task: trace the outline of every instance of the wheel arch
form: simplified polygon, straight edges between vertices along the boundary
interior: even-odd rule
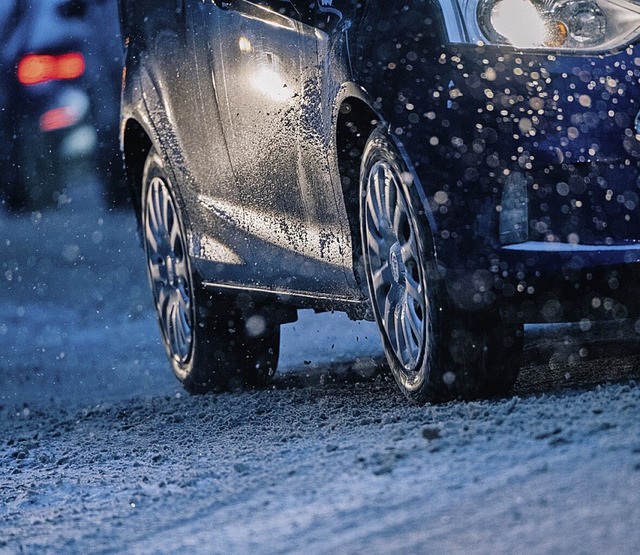
[[[337,155],[338,171],[341,182],[341,188],[349,225],[353,254],[353,266],[357,282],[366,294],[367,290],[360,233],[360,166],[365,146],[369,137],[374,130],[381,127],[389,127],[388,123],[360,86],[344,87],[344,92],[337,103],[335,127],[336,131],[335,140]],[[404,164],[412,174],[431,233],[430,242],[434,259],[437,260],[437,252],[435,239],[436,229],[436,221],[428,201],[427,192],[420,182],[418,175],[403,145],[393,133],[388,132],[389,138],[402,156]]]
[[[364,147],[369,136],[381,120],[379,116],[366,101],[355,96],[347,96],[341,100],[337,110],[336,131],[335,142],[336,140],[337,161],[342,195],[346,211],[351,239],[353,256],[353,266],[357,283],[362,291],[366,292],[366,281],[364,281],[364,265],[362,259],[362,250],[360,236],[359,211],[359,183],[360,165]]]
[[[142,193],[142,181],[145,162],[153,144],[151,138],[143,126],[135,118],[129,118],[124,125],[123,140],[123,149],[126,177],[137,219],[139,224],[141,224]]]

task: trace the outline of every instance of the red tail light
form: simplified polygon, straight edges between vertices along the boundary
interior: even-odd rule
[[[73,52],[60,55],[52,55],[30,54],[21,59],[18,65],[17,73],[19,82],[24,85],[31,85],[41,83],[52,80],[61,80],[74,79],[79,77],[85,72],[85,63],[83,55],[78,52]]]
[[[77,111],[70,107],[61,107],[49,110],[41,116],[39,122],[41,130],[45,132],[52,131],[69,127],[77,123],[79,119]]]

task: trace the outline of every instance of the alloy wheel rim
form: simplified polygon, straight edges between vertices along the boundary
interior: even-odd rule
[[[190,359],[193,343],[193,315],[189,267],[186,247],[175,204],[163,180],[155,176],[148,186],[145,208],[145,245],[147,257],[147,267],[157,313],[165,342],[172,358],[182,365]]]
[[[383,160],[373,164],[368,173],[365,205],[366,245],[370,284],[375,311],[389,343],[407,378],[413,379],[424,355],[427,340],[428,308],[418,241],[402,188],[401,178],[387,161]]]

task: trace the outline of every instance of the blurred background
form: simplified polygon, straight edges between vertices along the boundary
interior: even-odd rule
[[[118,142],[119,103],[123,47],[119,32],[117,0],[0,0],[0,201],[9,212],[20,212],[62,205],[67,201],[66,191],[69,183],[86,178],[99,179],[106,204],[110,206],[123,206],[127,201]]]

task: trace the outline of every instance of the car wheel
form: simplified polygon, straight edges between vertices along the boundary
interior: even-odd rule
[[[115,209],[126,208],[131,207],[131,194],[127,184],[124,168],[124,162],[118,142],[113,141],[112,137],[104,137],[104,132],[98,134],[98,143],[99,147],[96,154],[96,166],[103,183],[103,194],[107,207]]]
[[[142,213],[141,219],[149,280],[164,345],[174,372],[187,391],[197,393],[213,390],[234,389],[266,383],[274,375],[278,359],[280,327],[269,318],[269,311],[258,309],[248,296],[228,296],[210,293],[203,287],[200,275],[192,268],[184,222],[162,159],[155,150],[151,150],[146,161],[143,178]]]
[[[499,323],[497,315],[491,314],[478,320],[477,329],[481,330],[477,333],[482,349],[477,374],[470,382],[471,387],[469,396],[480,397],[489,397],[507,395],[512,389],[516,382],[522,362],[524,347],[524,325],[520,324],[507,325]]]
[[[3,162],[0,166],[0,172],[3,176],[0,186],[0,196],[3,206],[8,212],[15,213],[23,212],[28,207],[28,198],[24,187],[20,181],[18,172],[16,167],[15,162]]]
[[[41,134],[23,127],[20,136],[13,142],[10,163],[6,167],[7,171],[3,173],[5,180],[3,187],[4,206],[11,212],[18,213],[48,208],[56,205],[55,197],[62,191],[64,185],[61,181],[55,159],[56,154],[49,142],[45,140]]]
[[[380,329],[386,357],[399,387],[408,398],[417,402],[440,401],[459,396],[470,397],[499,393],[509,389],[515,380],[518,363],[512,355],[505,365],[498,354],[522,352],[522,329],[482,325],[483,319],[472,318],[455,310],[449,303],[443,280],[436,268],[431,230],[425,214],[424,205],[413,182],[412,175],[387,133],[377,129],[371,135],[364,150],[360,175],[361,199],[361,231],[364,265],[373,313]]]

